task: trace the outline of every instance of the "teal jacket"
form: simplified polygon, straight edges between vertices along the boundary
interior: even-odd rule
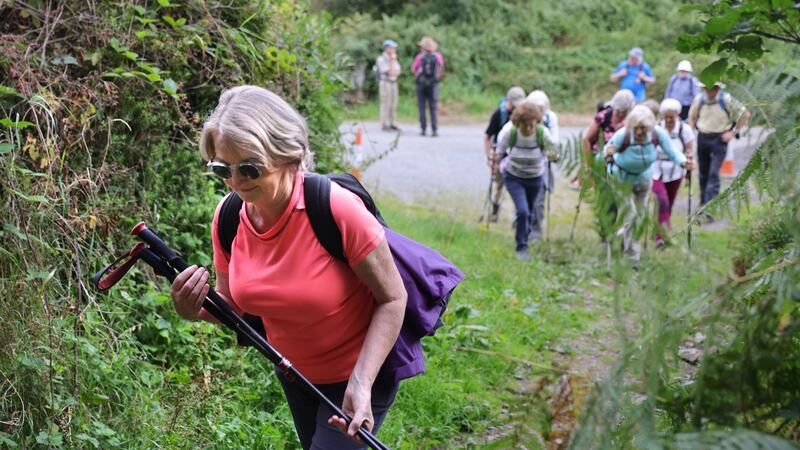
[[[608,165],[608,172],[624,182],[630,182],[636,185],[641,185],[649,183],[653,173],[652,165],[658,158],[657,148],[651,141],[651,135],[648,135],[646,143],[636,143],[633,138],[631,129],[630,145],[620,154],[618,150],[622,147],[623,141],[628,128],[623,128],[614,133],[608,144],[613,144],[617,150],[613,156],[614,164]],[[685,163],[686,159],[684,155],[673,150],[669,135],[663,127],[657,125],[654,130],[658,137],[660,149],[675,163],[681,165]],[[603,152],[598,152],[597,158],[603,160]]]

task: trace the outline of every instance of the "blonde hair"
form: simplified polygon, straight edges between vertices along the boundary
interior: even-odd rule
[[[246,85],[232,88],[223,92],[220,97],[218,105],[204,124],[200,136],[200,153],[205,160],[213,160],[217,154],[214,145],[214,135],[218,133],[226,138],[240,151],[244,158],[254,160],[262,164],[269,170],[280,167],[306,171],[313,169],[313,155],[309,148],[307,122],[297,111],[278,95],[264,88]]]
[[[550,111],[550,103],[549,98],[545,92],[541,90],[533,90],[527,97],[527,99],[538,105],[542,108],[544,112]]]
[[[652,131],[655,127],[656,121],[654,114],[649,108],[643,105],[636,105],[627,116],[625,125],[627,129],[632,129],[641,126],[646,127],[648,131]]]
[[[541,122],[543,115],[542,107],[534,103],[530,99],[526,99],[513,109],[511,117],[512,124],[517,127],[519,127],[521,123],[530,122]]]

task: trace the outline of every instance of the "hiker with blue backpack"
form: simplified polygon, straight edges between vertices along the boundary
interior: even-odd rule
[[[438,120],[437,115],[439,91],[439,83],[444,73],[444,57],[437,51],[438,45],[431,36],[424,36],[418,43],[422,51],[416,55],[411,67],[416,79],[416,89],[421,135],[425,136],[427,132],[426,107],[429,109],[432,135],[434,137],[438,136]]]
[[[530,261],[528,249],[533,217],[534,203],[540,191],[544,186],[543,179],[547,161],[556,157],[553,151],[555,145],[550,131],[542,123],[545,111],[540,107],[526,98],[513,112],[509,123],[504,126],[498,137],[496,153],[498,168],[504,179],[506,187],[514,202],[516,210],[515,231],[515,245],[516,257],[522,261]]]
[[[724,83],[716,82],[709,88],[703,86],[702,92],[695,97],[689,112],[689,125],[697,131],[697,158],[699,174],[701,208],[719,194],[720,186],[720,171],[722,164],[725,159],[730,141],[740,137],[740,131],[747,126],[750,114],[744,105],[724,90]],[[704,219],[708,222],[713,222],[713,217],[707,213]]]
[[[490,171],[491,178],[489,188],[488,198],[491,203],[491,210],[487,218],[489,222],[497,222],[500,208],[500,203],[503,193],[504,184],[502,175],[496,169],[495,151],[497,144],[497,139],[500,132],[505,125],[510,119],[513,111],[525,98],[525,92],[520,86],[513,86],[507,92],[506,96],[501,99],[498,106],[493,113],[484,134],[484,148],[486,155],[487,165]]]
[[[217,291],[239,315],[250,316],[272,344],[309,381],[353,419],[350,423],[333,413],[326,404],[276,369],[288,403],[300,442],[304,449],[362,449],[366,446],[353,439],[360,426],[376,434],[398,392],[400,380],[425,371],[419,337],[434,330],[451,291],[464,276],[437,253],[386,228],[371,198],[352,177],[333,183],[330,178],[309,172],[313,165],[306,120],[282,98],[259,86],[240,86],[222,93],[219,104],[205,123],[200,136],[200,151],[211,172],[233,190],[217,205],[211,232]],[[177,276],[170,289],[176,311],[185,319],[215,321],[201,306],[209,289],[209,270],[192,265]],[[416,279],[409,283],[409,272],[425,265],[413,258],[422,258],[434,272],[414,273]],[[444,304],[421,304],[421,291],[443,300]],[[415,261],[406,265],[397,254]],[[347,179],[357,185],[346,186]]]
[[[651,68],[644,60],[644,51],[640,48],[636,47],[630,50],[627,60],[621,62],[614,71],[610,78],[613,83],[619,82],[619,89],[627,89],[633,92],[637,103],[645,100],[647,84],[651,84],[655,82],[655,78]]]
[[[665,90],[664,99],[674,99],[680,102],[681,106],[680,117],[685,122],[688,118],[688,113],[691,105],[694,99],[700,92],[699,80],[692,74],[693,69],[691,63],[687,60],[682,60],[677,64],[676,73],[670,79]]]
[[[647,212],[647,198],[652,185],[653,163],[658,160],[658,146],[670,160],[681,167],[685,167],[686,159],[683,154],[675,151],[672,147],[669,134],[661,127],[656,125],[656,118],[650,109],[642,105],[636,105],[627,116],[624,128],[617,131],[605,146],[603,153],[598,153],[597,158],[602,158],[606,163],[607,173],[624,184],[625,189],[631,188],[630,195],[616,201],[627,205],[628,211],[623,223],[623,228],[617,233],[623,235],[623,255],[634,263],[634,268],[640,259],[641,247],[638,239],[634,234],[634,226],[638,218],[645,216]]]
[[[543,189],[540,190],[534,203],[531,233],[530,239],[535,241],[541,239],[542,235],[542,228],[546,218],[545,213],[546,195],[554,193],[555,180],[551,165],[551,161],[548,160],[546,168],[543,174]],[[549,98],[545,92],[541,90],[534,90],[528,95],[527,99],[541,108],[544,112],[542,123],[550,132],[553,143],[557,146],[560,142],[558,118],[556,113],[551,110]]]

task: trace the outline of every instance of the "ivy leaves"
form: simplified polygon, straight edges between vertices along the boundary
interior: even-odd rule
[[[683,13],[698,11],[708,18],[702,31],[698,34],[681,36],[678,41],[678,50],[685,53],[716,53],[721,57],[702,70],[699,77],[704,84],[710,85],[723,79],[743,79],[749,73],[748,63],[759,60],[766,50],[764,46],[767,39],[800,44],[800,8],[791,0],[724,0],[706,6],[690,5],[682,8]]]

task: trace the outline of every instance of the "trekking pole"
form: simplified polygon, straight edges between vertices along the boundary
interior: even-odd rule
[[[164,277],[173,282],[178,273],[190,266],[179,256],[153,231],[148,228],[143,221],[134,227],[131,233],[143,241],[138,244],[128,253],[94,275],[92,282],[101,290],[107,290],[120,280],[137,259],[141,259],[151,266],[156,274]],[[238,315],[222,297],[210,288],[203,303],[203,308],[225,325],[252,341],[254,347],[282,371],[287,379],[302,386],[318,400],[326,404],[338,416],[344,419],[349,425],[353,419],[343,411],[322,393],[295,368],[289,360],[284,357],[267,342],[265,338],[252,328],[242,317]],[[372,433],[362,427],[357,432],[358,437],[374,450],[388,450],[387,446],[379,441]]]
[[[576,210],[573,219],[570,231],[569,241],[572,242],[574,241],[574,233],[580,211],[580,208],[584,194],[585,186],[582,185],[579,191],[579,195],[578,202],[576,206]]]
[[[691,223],[692,219],[692,173],[690,169],[687,172],[688,196],[688,201],[687,224],[688,225],[687,232],[687,246],[691,251],[692,231]]]
[[[494,174],[490,171],[490,176],[488,188],[486,198],[483,206],[481,215],[479,218],[478,223],[482,223],[486,220],[485,228],[488,231],[491,215],[492,189],[494,182]]]
[[[549,262],[550,260],[550,244],[549,237],[551,225],[549,219],[550,221],[550,206],[551,190],[550,188],[554,185],[553,176],[551,168],[551,161],[548,160],[547,165],[547,173],[548,177],[547,184],[545,187],[545,215],[544,220],[546,223],[545,233],[546,253],[546,261]]]

